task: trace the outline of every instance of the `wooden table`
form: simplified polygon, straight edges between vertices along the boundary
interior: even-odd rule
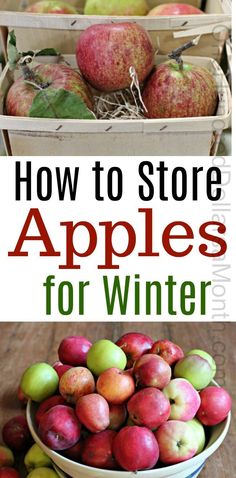
[[[229,390],[235,400],[236,394],[236,324],[204,323],[186,323],[177,324],[139,323],[126,324],[122,323],[75,323],[5,323],[1,324],[0,342],[1,384],[0,413],[0,428],[11,417],[19,413],[19,405],[16,394],[17,387],[22,373],[26,367],[35,362],[42,361],[54,362],[57,358],[57,349],[62,337],[69,335],[85,335],[92,341],[102,338],[116,340],[124,333],[130,331],[139,331],[150,335],[154,338],[168,338],[183,347],[185,351],[195,348],[201,348],[206,350],[215,357],[218,367],[217,377],[218,382]],[[225,442],[217,452],[208,462],[200,478],[233,478],[236,474],[235,468],[236,462],[236,419],[235,412],[230,432]]]

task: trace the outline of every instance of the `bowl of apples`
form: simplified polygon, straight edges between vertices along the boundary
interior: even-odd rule
[[[36,363],[27,368],[21,379],[21,390],[29,400],[27,407],[27,421],[34,440],[52,460],[58,470],[58,476],[77,478],[127,478],[137,474],[142,478],[196,478],[201,472],[207,459],[216,451],[225,439],[230,425],[232,400],[228,392],[214,381],[216,366],[214,359],[205,351],[198,349],[190,350],[185,354],[181,347],[166,339],[155,341],[143,334],[137,332],[123,335],[116,343],[103,339],[91,344],[85,337],[77,336],[63,338],[58,350],[59,361],[52,365],[44,363]]]

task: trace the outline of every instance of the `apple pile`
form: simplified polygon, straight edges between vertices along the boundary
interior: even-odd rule
[[[126,333],[115,343],[104,338],[92,344],[87,338],[80,336],[67,337],[62,340],[58,350],[59,360],[52,366],[45,363],[36,363],[25,370],[20,383],[21,393],[39,404],[35,417],[39,437],[45,445],[71,459],[89,466],[103,469],[136,471],[151,469],[155,467],[175,464],[188,460],[203,450],[206,443],[206,429],[222,422],[227,416],[231,408],[231,397],[225,389],[211,384],[216,372],[215,360],[205,351],[194,349],[185,354],[182,348],[168,340],[155,341],[143,333]]]
[[[24,460],[24,467],[26,470],[27,478],[59,478],[59,476],[52,468],[53,465],[50,459],[41,449],[37,444],[33,444],[30,448],[25,455]],[[18,470],[14,467],[14,457],[10,449],[4,446],[0,446],[0,478],[20,478],[20,474]]]
[[[77,63],[84,78],[91,86],[97,90],[108,93],[127,88],[131,85],[130,70],[131,65],[135,70],[142,90],[142,97],[146,110],[146,117],[150,119],[165,118],[211,116],[215,115],[218,102],[218,92],[215,79],[211,72],[200,66],[182,62],[180,58],[166,61],[153,70],[154,62],[154,51],[150,37],[143,27],[133,23],[125,23],[115,24],[99,24],[90,26],[81,34],[77,43],[76,52]],[[182,50],[186,49],[184,44]],[[190,41],[189,46],[193,46]]]
[[[147,15],[154,16],[177,15],[188,15],[203,14],[203,11],[190,5],[183,3],[164,3],[150,10],[148,6],[147,0],[111,0],[107,1],[101,0],[86,0],[84,11],[84,15],[95,15],[118,16],[143,16]],[[32,13],[72,14],[77,14],[77,8],[80,6],[78,0],[41,0],[26,8],[26,11]]]
[[[139,97],[135,103],[140,104],[141,116],[150,119],[167,118],[212,116],[216,114],[218,102],[218,88],[213,74],[204,67],[181,61],[181,52],[195,45],[194,41],[190,42],[175,50],[168,56],[172,59],[154,68],[155,53],[150,35],[143,27],[135,23],[122,22],[117,24],[95,24],[89,27],[80,34],[76,47],[76,59],[80,72],[67,65],[61,64],[41,64],[35,67],[29,67],[28,56],[16,50],[16,40],[14,32],[10,32],[8,41],[9,61],[10,66],[12,56],[13,64],[12,69],[21,67],[23,74],[11,86],[7,94],[5,105],[7,115],[14,116],[48,118],[79,119],[96,119],[96,97],[122,91],[130,90],[134,71],[140,88]],[[110,97],[108,101],[110,105],[115,103]],[[131,101],[135,102],[133,95]],[[99,120],[99,110],[97,116]]]

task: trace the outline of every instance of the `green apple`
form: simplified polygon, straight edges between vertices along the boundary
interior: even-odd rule
[[[39,467],[41,468],[37,468],[30,472],[27,476],[27,478],[59,478],[59,475],[53,470],[49,468],[45,467]]]
[[[196,455],[202,452],[205,446],[206,440],[205,431],[203,425],[195,418],[192,420],[187,422],[187,423],[192,429],[197,440],[198,445],[198,449]]]
[[[25,456],[24,461],[24,463],[28,472],[40,467],[50,467],[52,464],[51,460],[37,444],[34,444],[28,451]]]
[[[112,15],[123,16],[143,16],[147,14],[149,9],[146,0],[111,0],[107,1],[101,0],[87,0],[86,2],[84,11],[85,15],[109,15],[114,16]]]
[[[12,452],[9,448],[5,446],[0,444],[0,468],[7,467],[12,467],[14,463],[14,456]]]
[[[215,376],[217,367],[216,368],[216,363],[212,356],[206,352],[202,350],[198,349],[192,349],[194,350],[190,350],[186,355],[186,356],[193,355],[198,355],[202,357],[203,358],[208,361],[212,369],[212,374],[213,372],[212,379]]]
[[[189,381],[193,386],[198,391],[203,389],[207,387],[210,383],[213,377],[212,369],[208,361],[204,359],[198,355],[189,355],[178,361],[174,369],[174,378],[183,378]]]
[[[125,369],[127,363],[127,359],[125,354],[122,349],[111,341],[106,339],[102,339],[94,343],[88,352],[87,357],[87,366],[94,374],[98,376],[106,370],[113,367],[123,370]]]
[[[55,393],[58,387],[59,381],[58,375],[54,368],[46,363],[36,363],[26,369],[22,377],[21,381],[20,386],[24,394],[29,398],[37,402],[41,402]]]

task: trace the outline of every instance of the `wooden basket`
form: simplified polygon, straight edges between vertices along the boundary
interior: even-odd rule
[[[62,15],[30,14],[22,11],[23,6],[34,2],[36,0],[1,0],[0,13],[0,25],[6,29],[1,31],[5,42],[7,34],[7,29],[15,29],[20,50],[25,51],[29,49],[29,45],[33,50],[52,46],[63,53],[70,53],[75,50],[75,45],[80,32],[95,23],[107,23],[111,21],[115,22],[128,21],[136,22],[144,26],[150,33],[160,54],[166,54],[194,36],[202,34],[201,42],[190,55],[210,57],[220,61],[223,49],[231,24],[231,8],[229,0],[207,0],[205,8],[207,15],[189,15],[157,17],[116,17],[73,15]],[[185,2],[200,7],[200,0],[185,0]],[[150,8],[164,1],[149,0]],[[85,2],[81,0],[81,12]]]
[[[192,63],[206,67],[213,73],[216,79],[220,99],[217,116],[209,117],[148,120],[72,120],[21,118],[4,115],[4,103],[7,92],[13,81],[12,75],[7,65],[1,76],[0,83],[0,130],[2,128],[8,155],[31,156],[43,155],[54,156],[92,155],[99,156],[141,155],[150,156],[167,155],[207,155],[216,153],[222,132],[229,125],[231,109],[231,98],[228,83],[221,69],[214,59],[199,57],[187,57]],[[64,58],[71,66],[76,67],[74,54]],[[157,63],[163,62],[167,57],[158,57]],[[45,57],[41,62],[50,62]],[[54,57],[52,61],[57,61]]]

